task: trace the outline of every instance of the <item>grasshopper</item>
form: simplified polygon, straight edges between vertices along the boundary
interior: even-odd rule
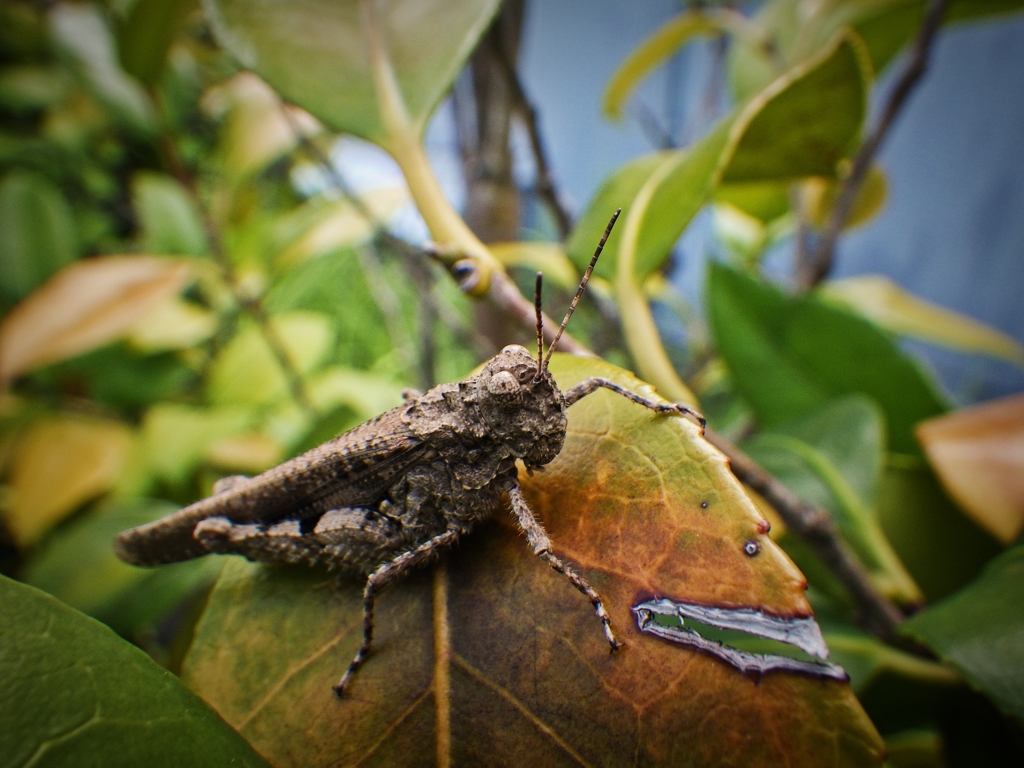
[[[256,477],[228,477],[214,486],[214,494],[164,518],[119,534],[113,544],[120,559],[138,566],[155,566],[215,553],[240,555],[257,562],[321,564],[366,576],[363,598],[363,638],[359,649],[334,691],[341,696],[371,651],[375,600],[379,592],[398,577],[438,556],[482,520],[494,515],[506,497],[534,553],[571,582],[593,605],[612,651],[620,648],[600,596],[576,570],[553,552],[551,541],[525,501],[517,477],[517,459],[531,472],[551,462],[561,452],[567,431],[566,408],[602,387],[660,414],[688,415],[704,426],[704,418],[687,407],[646,399],[604,378],[590,378],[561,393],[547,367],[553,352],[581,297],[620,211],[614,212],[561,325],[544,356],[540,300],[541,274],[537,276],[535,299],[538,345],[537,360],[521,345],[509,345],[487,362],[480,373],[460,382],[442,384],[423,394],[406,392],[406,403]]]

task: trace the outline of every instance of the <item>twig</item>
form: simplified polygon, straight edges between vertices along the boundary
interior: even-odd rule
[[[814,254],[797,272],[797,285],[805,290],[815,286],[829,274],[833,265],[835,246],[841,229],[846,221],[874,157],[898,113],[904,104],[908,95],[920,80],[926,69],[932,44],[950,0],[931,0],[914,44],[911,56],[889,98],[875,128],[859,149],[848,176],[844,179],[836,203]]]
[[[294,366],[279,335],[272,325],[260,298],[244,296],[238,289],[235,270],[223,249],[220,233],[212,219],[207,216],[206,229],[210,244],[211,253],[223,272],[234,297],[243,311],[252,317],[285,376],[291,394],[296,403],[311,417],[316,418],[319,414],[310,397],[301,374]]]
[[[789,529],[804,540],[846,588],[857,605],[862,625],[881,639],[894,639],[896,628],[903,618],[898,608],[873,587],[865,570],[849,547],[836,530],[830,514],[825,510],[803,500],[724,437],[708,427],[705,437],[728,458],[735,476],[760,494],[777,510]]]
[[[659,122],[656,116],[649,106],[641,98],[635,98],[630,101],[629,112],[636,121],[649,142],[656,148],[665,150],[677,148],[675,140]]]
[[[515,101],[515,106],[527,130],[536,168],[536,193],[549,209],[555,220],[561,240],[567,239],[572,229],[572,218],[567,209],[563,204],[554,182],[550,164],[540,130],[538,113],[525,92],[515,67],[503,45],[496,46],[497,59]]]

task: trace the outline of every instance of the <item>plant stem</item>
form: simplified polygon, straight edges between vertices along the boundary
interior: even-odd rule
[[[656,387],[666,399],[696,407],[698,399],[678,376],[663,346],[646,297],[635,279],[634,270],[636,246],[639,239],[640,227],[654,193],[666,175],[674,169],[674,165],[667,163],[661,166],[643,186],[627,213],[620,240],[615,287],[627,347],[635,360],[641,377]]]
[[[926,69],[932,44],[950,0],[931,0],[914,44],[910,58],[888,99],[876,126],[859,149],[849,173],[843,181],[836,202],[814,254],[798,266],[796,282],[799,288],[807,290],[815,286],[828,276],[833,266],[836,241],[847,219],[872,162],[880,146],[907,97],[920,80]]]
[[[447,200],[431,167],[420,137],[423,126],[413,124],[409,116],[396,78],[389,59],[373,0],[361,0],[362,24],[368,41],[373,75],[382,117],[388,136],[381,144],[392,155],[403,171],[414,200],[434,238],[445,246],[454,246],[453,253],[471,259],[476,269],[475,279],[464,290],[478,298],[485,297],[516,318],[528,317],[533,325],[533,303],[525,299],[505,273],[500,264],[469,228]],[[560,343],[561,350],[575,354],[589,354],[588,349],[565,334]],[[545,335],[549,340],[553,337],[557,324],[546,318]],[[454,263],[458,258],[448,258]]]

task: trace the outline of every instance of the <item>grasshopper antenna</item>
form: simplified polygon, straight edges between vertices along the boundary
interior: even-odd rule
[[[543,349],[543,317],[541,305],[542,282],[543,276],[542,272],[538,272],[536,276],[535,293],[535,302],[536,326],[538,350],[537,367],[535,382],[540,379],[542,371]]]
[[[577,291],[563,320],[559,329],[550,345],[542,366],[539,370],[546,369],[557,344],[584,291],[609,236],[621,212],[619,207],[613,214],[599,243],[592,259],[582,279]]]

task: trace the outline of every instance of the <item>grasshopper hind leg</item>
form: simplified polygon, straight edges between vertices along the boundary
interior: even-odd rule
[[[381,552],[408,550],[410,544],[400,527],[374,510],[359,508],[342,508],[326,512],[311,526],[312,520],[303,521],[295,519],[283,520],[272,525],[236,523],[224,517],[205,518],[195,526],[193,536],[210,553],[241,555],[252,561],[261,562],[315,565],[366,572],[365,565]]]

